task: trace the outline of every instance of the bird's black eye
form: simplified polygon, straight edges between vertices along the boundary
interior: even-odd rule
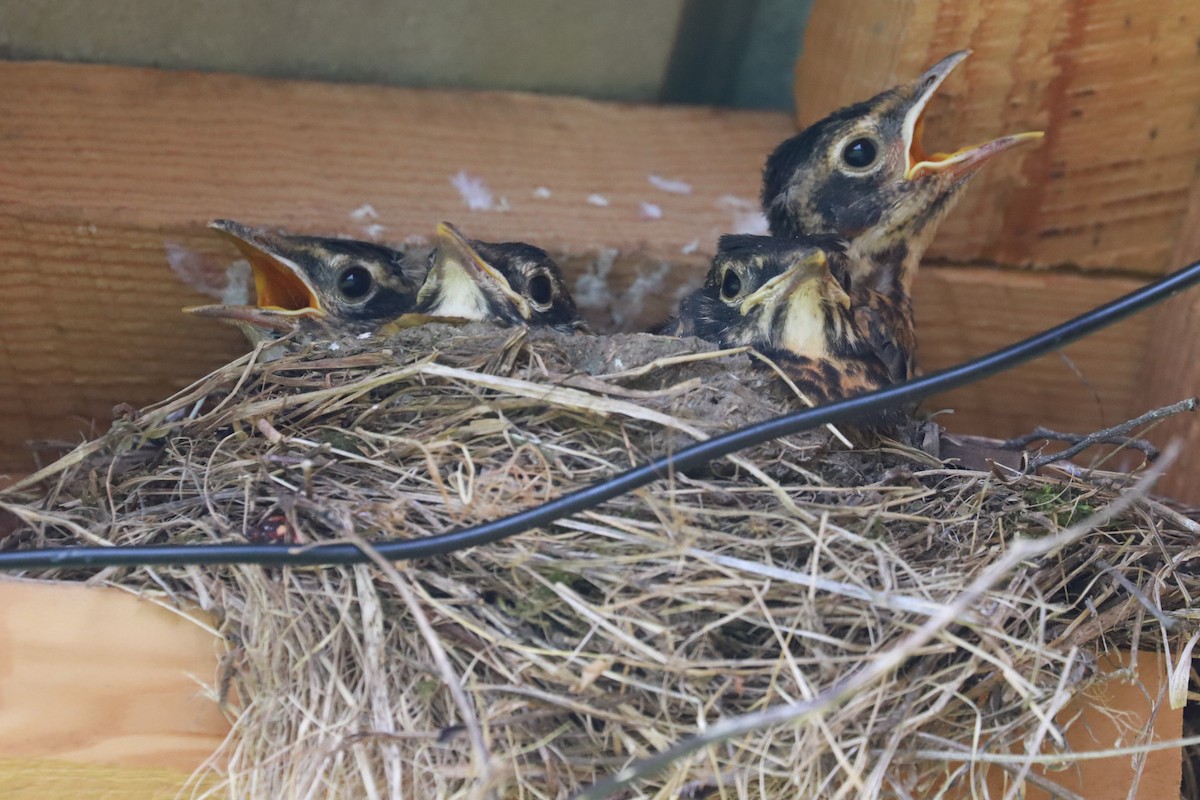
[[[722,280],[721,293],[724,300],[731,300],[735,298],[740,294],[742,286],[741,280],[737,274],[733,269],[727,269]]]
[[[845,164],[855,169],[865,169],[875,163],[878,154],[878,150],[875,142],[868,138],[857,138],[848,143],[842,153],[842,158]]]
[[[544,273],[540,273],[531,277],[529,284],[529,292],[530,298],[536,305],[545,307],[550,305],[552,298],[552,283],[548,275]]]
[[[357,300],[363,298],[371,291],[373,280],[369,270],[361,266],[352,266],[342,271],[338,278],[337,284],[340,295],[349,300]]]

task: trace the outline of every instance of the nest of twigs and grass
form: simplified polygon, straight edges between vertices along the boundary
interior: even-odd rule
[[[645,759],[673,751],[661,766],[608,797],[929,797],[951,785],[965,796],[1000,797],[1014,781],[1054,782],[1013,754],[1055,754],[1069,768],[1064,707],[1098,676],[1097,659],[1130,648],[1178,650],[1192,598],[1200,593],[1194,521],[1137,490],[1138,474],[1075,469],[1030,475],[997,466],[967,469],[938,459],[938,430],[923,422],[884,436],[826,429],[778,441],[664,480],[587,512],[491,545],[417,562],[343,567],[166,567],[109,569],[101,579],[215,615],[230,650],[211,686],[234,720],[234,734],[195,782],[196,792],[240,797],[564,798]],[[389,338],[310,345],[268,361],[259,351],[213,373],[162,404],[120,416],[108,434],[81,447],[0,499],[22,524],[4,547],[276,541],[281,546],[435,535],[524,509],[707,437],[796,407],[790,389],[742,352],[716,353],[701,343],[641,335],[596,337],[434,324]],[[94,578],[93,572],[60,570],[38,576],[63,580]]]

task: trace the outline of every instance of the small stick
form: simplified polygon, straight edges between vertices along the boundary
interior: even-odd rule
[[[1068,459],[1096,444],[1114,444],[1136,448],[1144,452],[1149,460],[1155,460],[1158,456],[1158,450],[1145,441],[1127,436],[1131,431],[1143,425],[1161,420],[1185,411],[1194,411],[1197,406],[1197,397],[1192,397],[1174,404],[1150,411],[1138,417],[1108,428],[1087,435],[1054,432],[1040,427],[1030,434],[1003,442],[999,446],[1005,449],[1017,449],[1042,438],[1075,443],[1063,451],[1031,458],[1025,472],[1030,473],[1055,462]]]
[[[1175,620],[1167,617],[1141,590],[1102,558],[1096,558],[1096,564],[1116,582],[1142,604],[1145,609],[1159,622],[1166,631],[1170,632],[1175,629]]]
[[[1032,432],[1001,442],[997,447],[1008,450],[1020,450],[1036,441],[1045,440],[1076,444],[1087,442],[1087,447],[1091,444],[1110,444],[1133,448],[1144,452],[1148,460],[1153,461],[1158,457],[1159,451],[1155,446],[1146,440],[1134,437],[1118,436],[1102,436],[1098,434],[1078,434],[1055,431],[1042,426],[1036,426]],[[1056,459],[1061,458],[1057,454],[1053,454]]]

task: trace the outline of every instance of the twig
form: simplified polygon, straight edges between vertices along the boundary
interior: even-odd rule
[[[1150,614],[1155,617],[1165,630],[1169,632],[1175,629],[1176,621],[1168,617],[1135,585],[1123,574],[1109,564],[1102,558],[1096,558],[1096,564],[1116,582],[1142,604]]]
[[[848,697],[863,690],[899,667],[940,632],[966,614],[972,605],[1022,562],[1057,550],[1111,520],[1137,502],[1176,457],[1180,448],[1173,444],[1161,460],[1135,485],[1107,506],[1058,534],[1038,539],[1023,539],[1016,542],[938,613],[856,673],[818,693],[808,700],[769,707],[763,710],[719,721],[701,733],[686,739],[656,755],[633,764],[577,794],[574,800],[601,800],[687,756],[696,751],[748,733],[781,724],[795,724],[804,719],[822,714]]]
[[[442,644],[416,596],[394,565],[380,554],[370,543],[353,530],[353,525],[346,518],[341,526],[343,535],[356,546],[376,564],[397,590],[410,612],[461,715],[479,765],[479,772],[486,787],[492,784],[490,759],[482,731],[469,698],[466,694]]]
[[[1127,436],[1130,432],[1141,426],[1164,419],[1185,411],[1195,411],[1198,398],[1192,397],[1174,404],[1150,411],[1138,417],[1108,428],[1089,434],[1060,433],[1039,427],[1031,434],[1002,442],[999,446],[1005,449],[1019,449],[1038,439],[1048,439],[1075,443],[1060,452],[1030,458],[1025,471],[1028,474],[1055,462],[1068,459],[1097,444],[1114,444],[1124,447],[1132,447],[1144,452],[1151,462],[1158,457],[1158,450],[1143,440]]]
[[[1163,740],[1145,744],[1134,745],[1091,751],[1076,751],[1069,754],[1014,754],[979,752],[963,752],[952,750],[917,750],[906,753],[907,758],[952,761],[969,761],[992,764],[1019,764],[1025,761],[1034,764],[1055,766],[1064,763],[1072,763],[1139,755],[1158,751],[1179,749],[1200,745],[1200,736],[1192,736],[1175,739]]]
[[[1044,440],[1061,442],[1076,445],[1085,443],[1084,448],[1093,444],[1109,444],[1136,449],[1144,453],[1149,461],[1158,459],[1159,451],[1153,444],[1144,439],[1117,435],[1109,436],[1102,436],[1098,433],[1090,434],[1079,434],[1056,431],[1042,426],[1038,426],[1030,433],[1002,441],[997,447],[1007,450],[1021,450],[1036,441]],[[1064,457],[1061,453],[1051,454],[1056,461]]]
[[[1200,534],[1200,523],[1161,502],[1148,497],[1141,499],[1140,503],[1152,511],[1168,518],[1182,529],[1195,534]]]

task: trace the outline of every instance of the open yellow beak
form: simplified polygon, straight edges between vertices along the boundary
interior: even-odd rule
[[[449,316],[476,317],[462,313],[464,309],[471,309],[478,306],[486,283],[513,303],[523,319],[530,320],[531,311],[528,301],[512,289],[507,279],[481,256],[464,235],[452,223],[442,222],[436,227],[437,252],[431,274],[422,288],[422,294],[427,286],[439,285],[443,294],[441,307],[450,310]]]
[[[824,277],[828,267],[826,253],[820,249],[814,249],[809,255],[799,260],[779,275],[773,278],[743,300],[739,308],[740,314],[745,315],[756,306],[765,305],[769,306],[789,296],[798,288],[815,278]]]
[[[971,172],[996,155],[1023,143],[1038,140],[1044,136],[1043,132],[1033,131],[1005,136],[979,145],[963,148],[951,153],[925,153],[922,144],[925,114],[929,102],[940,86],[953,70],[971,54],[971,50],[962,50],[947,56],[925,72],[913,85],[915,97],[905,116],[902,132],[906,148],[905,179],[913,180],[925,175],[940,173],[964,175]]]
[[[188,313],[281,330],[289,328],[295,319],[301,317],[320,318],[326,315],[317,291],[301,267],[285,255],[286,246],[281,239],[229,220],[215,220],[208,226],[234,244],[250,264],[254,277],[256,297],[254,306],[210,305],[183,309]]]

